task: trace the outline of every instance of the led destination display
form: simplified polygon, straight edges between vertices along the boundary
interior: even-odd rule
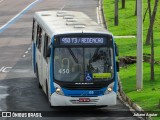
[[[60,38],[60,44],[63,45],[105,45],[106,43],[106,39],[102,37],[93,37],[95,38],[89,37],[62,37],[64,38]]]

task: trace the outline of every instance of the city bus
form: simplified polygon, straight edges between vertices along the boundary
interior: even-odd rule
[[[119,66],[116,60],[116,56],[118,56],[118,50],[112,34],[98,24],[84,13],[75,11],[41,11],[35,13],[33,18],[32,39],[32,63],[34,72],[37,78],[39,83],[39,87],[42,88],[48,99],[50,106],[102,106],[115,105],[117,96],[118,80],[117,72],[119,71]]]

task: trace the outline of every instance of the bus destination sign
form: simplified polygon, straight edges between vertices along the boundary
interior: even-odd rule
[[[63,37],[61,38],[60,39],[60,45],[105,45],[106,43],[106,39],[103,37]]]

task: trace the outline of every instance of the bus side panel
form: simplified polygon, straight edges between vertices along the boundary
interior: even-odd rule
[[[53,77],[54,79],[53,75],[54,77],[54,63],[53,65],[54,61],[54,56],[53,58],[54,54],[54,48],[53,48],[54,41],[54,37],[52,37],[52,46],[51,44],[52,47],[49,49],[51,49],[50,58],[50,71],[49,69],[50,77],[50,84],[49,82],[50,86],[50,94],[53,94],[55,92],[55,88],[53,82],[54,82]]]
[[[43,57],[42,64],[42,69],[43,67],[42,72],[42,79],[43,83],[42,83],[44,87],[46,86],[46,81],[48,84],[48,79],[49,81],[48,76],[48,64],[44,58]],[[45,90],[46,90],[46,88],[44,88]],[[48,91],[46,91],[46,92],[47,92]]]
[[[113,91],[117,93],[118,87],[118,75],[116,65],[116,57],[115,48],[114,39],[113,39],[113,43],[114,55],[114,78],[115,78],[114,82]],[[113,38],[113,35],[112,37]]]
[[[42,71],[41,73],[42,69],[41,62],[41,55],[40,51],[36,48],[36,62],[38,70],[39,80],[41,83],[42,76],[41,78],[42,73],[41,75]]]
[[[32,64],[34,71],[34,73],[38,72],[36,70],[36,46],[34,42],[32,40]]]
[[[41,81],[40,82],[44,91],[46,91],[46,80],[47,80],[46,71],[47,67],[46,69],[47,65],[47,64],[43,55],[44,49],[44,39],[45,33],[43,29],[42,28],[42,33],[41,46],[41,62],[40,60],[41,64],[40,67],[41,65],[41,80],[40,78]],[[47,93],[48,92],[46,92],[46,93]]]
[[[33,21],[32,32],[32,67],[33,65],[34,73],[38,72],[36,70],[36,41],[37,37],[36,39],[37,35],[36,37],[37,33],[37,23],[34,19]]]

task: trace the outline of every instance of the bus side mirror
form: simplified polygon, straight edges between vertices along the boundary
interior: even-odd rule
[[[116,43],[115,44],[115,50],[116,56],[119,56],[119,50]]]
[[[118,73],[119,71],[119,62],[116,61],[116,67]]]

